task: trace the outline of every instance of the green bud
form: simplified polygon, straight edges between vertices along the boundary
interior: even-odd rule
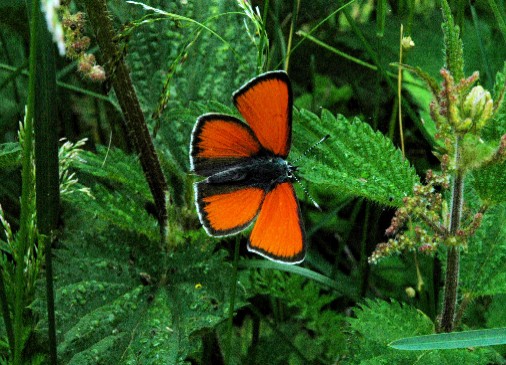
[[[403,37],[401,41],[401,46],[402,44],[403,49],[408,50],[414,47],[416,45],[410,36],[407,37]]]
[[[478,85],[478,86],[473,87],[465,99],[463,104],[461,117],[461,121],[457,126],[457,131],[466,132],[474,125],[477,131],[481,130],[489,119],[492,117],[493,111],[493,101],[489,91],[485,90],[482,86]]]
[[[414,288],[412,287],[406,287],[405,290],[406,295],[410,298],[414,298],[416,296],[416,292]]]

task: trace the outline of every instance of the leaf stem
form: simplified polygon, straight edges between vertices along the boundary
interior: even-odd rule
[[[399,55],[398,78],[397,90],[398,102],[398,114],[399,128],[401,147],[402,154],[405,159],[405,150],[403,130],[402,115],[402,73],[403,53],[403,47],[402,43],[403,39],[403,23],[400,26],[400,32]]]
[[[287,73],[288,72],[289,66],[289,62],[291,53],[291,49],[294,31],[296,24],[299,10],[300,6],[300,0],[294,0],[293,3],[292,21],[291,22],[288,40],[286,55],[284,69]]]
[[[453,330],[455,322],[455,312],[457,301],[457,297],[459,278],[460,254],[460,248],[457,246],[451,246],[448,251],[447,258],[447,262],[443,308],[439,327],[441,331],[450,332]],[[455,174],[452,183],[452,189],[450,219],[450,235],[455,236],[460,226],[460,222],[462,213],[464,181],[464,172],[460,164],[460,146],[462,137],[457,136],[455,147]]]

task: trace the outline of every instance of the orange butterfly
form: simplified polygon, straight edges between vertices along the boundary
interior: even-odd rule
[[[292,114],[293,99],[290,81],[285,71],[274,71],[262,74],[248,82],[233,94],[234,104],[249,125],[232,116],[209,113],[199,117],[193,129],[190,150],[191,171],[207,178],[195,184],[195,198],[200,220],[207,233],[213,236],[224,236],[236,233],[247,228],[257,218],[247,244],[249,250],[272,260],[292,264],[302,262],[305,256],[305,235],[299,206],[291,180],[296,169],[286,161],[291,146]]]

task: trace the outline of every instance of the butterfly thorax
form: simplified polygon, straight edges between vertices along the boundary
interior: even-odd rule
[[[224,170],[209,176],[206,181],[209,184],[222,184],[244,186],[258,187],[268,191],[272,190],[276,185],[286,181],[290,181],[293,177],[293,174],[297,168],[291,165],[281,157],[272,155],[254,157],[235,165],[231,166]]]

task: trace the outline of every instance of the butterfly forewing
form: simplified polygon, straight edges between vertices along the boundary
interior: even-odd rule
[[[288,77],[286,73],[281,71],[275,71],[262,74],[245,85],[234,94],[234,103],[255,134],[262,146],[276,155],[286,158],[290,149],[291,137],[292,92]]]
[[[222,170],[229,166],[236,164],[243,160],[255,155],[260,151],[261,147],[259,142],[250,128],[235,117],[218,114],[207,114],[198,118],[192,134],[190,157],[192,171],[204,176],[209,176],[214,173]]]

